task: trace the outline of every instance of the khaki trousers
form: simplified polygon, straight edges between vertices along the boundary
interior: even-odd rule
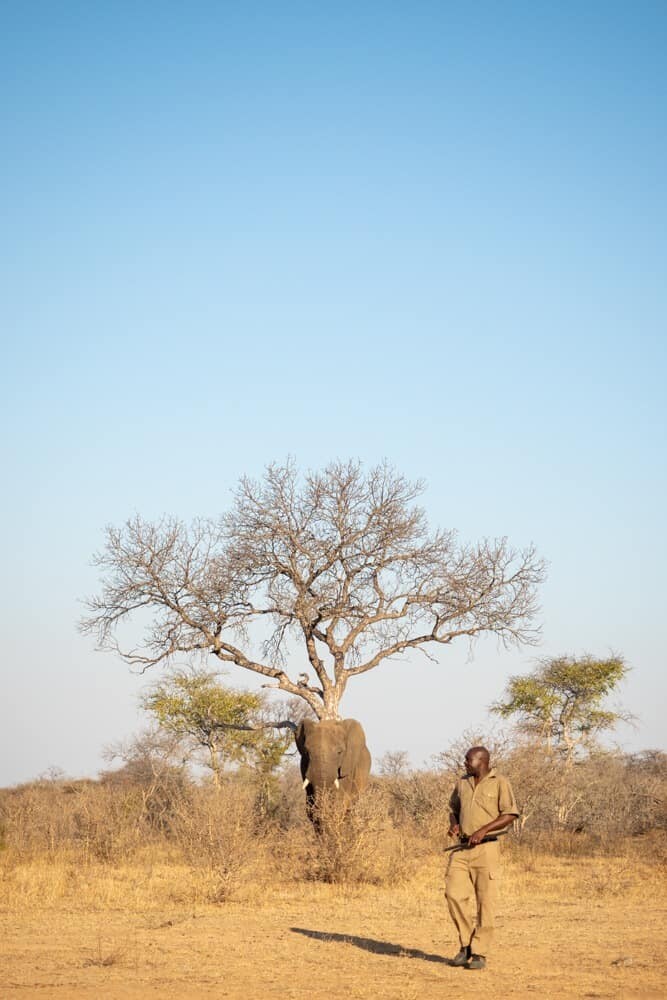
[[[449,911],[457,929],[461,948],[470,946],[473,953],[488,956],[493,938],[495,922],[495,914],[499,868],[499,851],[497,843],[489,843],[467,850],[453,852],[450,858],[446,875],[445,890]]]

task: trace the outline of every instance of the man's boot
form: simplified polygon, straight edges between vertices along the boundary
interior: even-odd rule
[[[486,958],[482,955],[472,953],[469,963],[465,966],[469,969],[474,970],[481,970],[485,968],[486,964]]]
[[[464,946],[451,961],[451,966],[460,967],[466,966],[471,956],[471,951],[470,946]]]

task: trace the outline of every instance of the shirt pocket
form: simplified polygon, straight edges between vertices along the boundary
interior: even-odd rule
[[[485,812],[495,819],[500,814],[497,794],[493,791],[485,792],[478,798],[478,803]]]

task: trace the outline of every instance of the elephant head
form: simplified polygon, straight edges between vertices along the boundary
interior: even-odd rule
[[[347,799],[357,796],[367,785],[371,766],[371,757],[366,745],[363,728],[358,721],[352,719],[315,721],[306,719],[298,726],[295,736],[297,747],[301,756],[301,773],[309,804],[313,802],[317,793],[325,789],[335,789],[338,794]]]

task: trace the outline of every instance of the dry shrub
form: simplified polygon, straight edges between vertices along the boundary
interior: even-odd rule
[[[509,756],[505,770],[513,783],[522,814],[518,826],[519,835],[538,844],[542,850],[556,854],[619,853],[628,836],[638,837],[654,830],[667,831],[666,793],[667,789],[667,755],[657,752],[635,755],[599,751],[569,765],[560,757],[539,746],[517,746]]]
[[[302,784],[302,779],[298,766],[295,764],[284,769],[283,773],[277,779],[271,810],[257,809],[259,825],[273,836],[277,836],[281,832],[287,834],[294,829],[302,826],[305,820],[305,795]]]
[[[318,803],[316,815],[316,827],[309,831],[303,863],[303,874],[308,878],[329,883],[390,885],[405,881],[414,870],[415,853],[410,848],[404,832],[394,826],[388,816],[386,795],[376,786],[371,786],[365,794],[347,807],[332,794],[322,796]]]
[[[128,775],[128,768],[120,772],[107,772],[99,782],[90,780],[44,779],[10,789],[0,790],[0,829],[2,833],[2,846],[16,862],[35,858],[59,860],[65,855],[82,863],[104,862],[117,863],[126,861],[148,844],[167,844],[170,834],[170,823],[178,802],[187,791],[187,783],[181,774],[151,775]]]
[[[138,753],[135,742],[130,748],[137,752],[121,768],[101,772],[100,783],[116,789],[119,795],[130,794],[136,795],[144,837],[169,836],[172,816],[179,801],[186,792],[190,783],[183,764],[175,766],[169,757],[163,758],[154,753]],[[139,750],[143,750],[143,744],[139,743]],[[130,755],[126,749],[126,758]]]
[[[71,837],[71,824],[67,804],[64,800],[62,787],[51,782],[40,781],[3,791],[0,806],[0,820],[2,824],[4,846],[15,860],[20,861],[39,855],[51,855],[62,846],[63,841]]]
[[[408,830],[412,836],[424,837],[432,841],[437,848],[444,846],[449,826],[449,804],[453,783],[451,777],[441,772],[422,770],[378,779],[386,795],[389,812],[395,825],[399,828]]]
[[[493,765],[505,772],[508,760],[517,744],[511,733],[495,724],[484,730],[477,728],[469,728],[465,730],[441,752],[433,756],[434,765],[440,773],[452,780],[464,772],[464,759],[468,749],[474,746],[484,746],[488,749]]]
[[[223,902],[232,897],[250,868],[258,850],[258,832],[255,826],[255,799],[252,788],[235,783],[228,783],[218,787],[193,787],[188,795],[181,799],[172,823],[173,834],[187,863],[193,866],[195,876],[194,885],[197,894],[212,902]]]
[[[109,787],[101,786],[78,797],[77,806],[73,814],[74,840],[79,846],[86,861],[96,860],[113,864],[128,860],[142,843],[142,803],[138,788],[129,788],[120,793]]]
[[[5,793],[2,803],[2,822],[7,847],[16,861],[35,857],[58,858],[64,853],[75,854],[82,862],[99,861],[116,862],[127,858],[142,842],[142,821],[141,797],[137,787],[129,787],[120,791],[89,781],[60,781],[37,781]]]
[[[98,938],[98,946],[96,952],[85,959],[82,964],[84,968],[91,967],[102,967],[106,968],[122,963],[125,951],[121,948],[117,948],[110,951],[103,951],[101,942]]]

